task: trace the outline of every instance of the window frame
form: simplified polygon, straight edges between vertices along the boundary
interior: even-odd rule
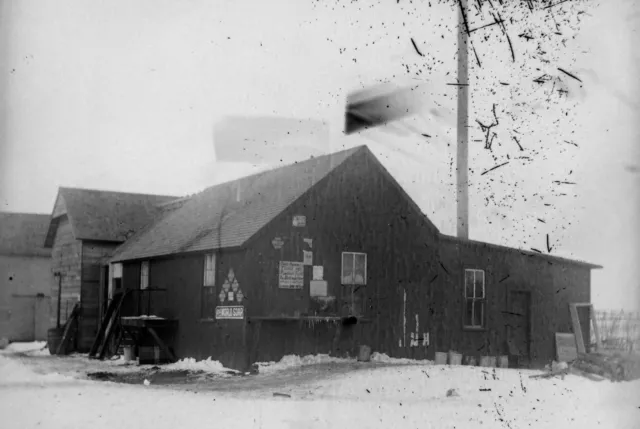
[[[487,300],[486,289],[486,270],[471,267],[467,268],[465,266],[463,274],[463,330],[481,331],[486,329],[486,304]],[[482,273],[482,293],[481,297],[476,297],[476,277],[477,273]],[[471,297],[467,296],[467,272],[473,272],[473,288]],[[479,302],[481,306],[481,310],[480,325],[474,324],[476,317],[475,311],[477,302]],[[468,320],[468,316],[467,316],[469,305],[471,305],[471,320]]]
[[[203,262],[201,298],[201,318],[207,320],[215,320],[215,308],[217,305],[217,301],[218,297],[216,285],[216,272],[217,254],[214,252],[210,252],[203,255]],[[214,299],[214,303],[212,307],[208,299],[209,295],[213,295]],[[210,271],[210,279],[206,274]],[[211,262],[208,270],[208,264],[210,259]]]
[[[346,252],[342,251],[341,254],[341,284],[344,286],[367,286],[367,280],[368,260],[367,253],[361,252]],[[345,255],[353,255],[353,266],[352,264],[353,281],[350,283],[345,283],[344,279]],[[364,257],[364,265],[363,282],[359,283],[355,281],[356,275],[356,256],[363,255]]]
[[[149,288],[149,283],[150,265],[150,261],[146,260],[145,261],[141,261],[140,266],[140,290],[145,290]],[[143,279],[146,279],[146,282],[143,281]]]

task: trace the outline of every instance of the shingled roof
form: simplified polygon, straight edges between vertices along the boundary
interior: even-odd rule
[[[45,247],[52,247],[59,219],[65,213],[69,218],[75,239],[119,242],[123,242],[141,228],[151,222],[162,210],[162,205],[179,198],[174,196],[152,195],[76,188],[60,187],[45,242]]]
[[[24,213],[0,212],[0,255],[25,256],[35,256],[50,257],[51,251],[43,246],[44,240],[49,222],[49,215],[44,214]]]
[[[157,220],[141,230],[116,250],[111,260],[113,262],[136,259],[141,259],[171,254],[240,246],[312,187],[359,150],[368,150],[363,146],[358,147],[311,159],[213,186],[193,196],[180,207],[165,213]]]

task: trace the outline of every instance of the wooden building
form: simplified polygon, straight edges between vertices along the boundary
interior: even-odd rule
[[[123,308],[122,316],[150,315],[178,326],[164,338],[178,357],[215,358],[231,368],[246,369],[252,362],[276,360],[287,354],[330,353],[337,355],[354,354],[359,344],[393,356],[433,359],[435,351],[454,351],[476,355],[509,352],[535,366],[552,360],[554,332],[570,329],[568,303],[590,300],[590,271],[595,265],[442,235],[368,149],[363,146],[213,186],[163,214],[121,245],[110,259],[115,276],[125,290],[149,289],[147,297]]]
[[[6,339],[10,341],[40,341],[46,339],[49,322],[51,271],[51,250],[45,248],[43,244],[48,222],[48,215],[28,213],[17,213],[1,212],[0,217],[0,339]]]
[[[57,307],[61,309],[60,320],[64,324],[76,303],[80,304],[78,331],[75,344],[79,352],[87,351],[93,342],[106,301],[108,265],[107,257],[122,243],[137,230],[150,222],[162,210],[161,205],[177,198],[176,197],[125,193],[62,187],[58,191],[53,211],[49,219],[44,245],[51,250],[53,272],[61,274],[59,278],[53,278],[49,284],[52,299],[50,327],[56,326],[57,320]],[[58,306],[58,289],[60,285],[61,298]]]

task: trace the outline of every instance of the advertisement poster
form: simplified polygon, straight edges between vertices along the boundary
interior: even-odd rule
[[[279,288],[288,289],[302,289],[304,278],[304,266],[302,262],[280,261],[279,272]]]

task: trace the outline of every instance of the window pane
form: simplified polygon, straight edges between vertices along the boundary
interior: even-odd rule
[[[366,254],[355,254],[355,284],[366,284]]]
[[[205,258],[204,281],[203,279],[204,286],[215,286],[215,254],[206,254]]]
[[[466,306],[465,318],[464,322],[465,326],[471,326],[473,323],[473,313],[472,315],[473,307],[473,300],[471,299],[467,299],[465,300]]]
[[[465,270],[465,282],[466,298],[470,298],[474,296],[473,285],[474,287],[474,274],[473,270]]]
[[[122,276],[122,264],[118,263],[117,263],[113,265],[113,277],[116,278],[121,278]]]
[[[353,277],[354,257],[353,253],[343,253],[342,260],[342,284],[353,284]]]
[[[475,297],[480,298],[484,298],[484,271],[477,270],[479,271],[475,271]]]
[[[480,300],[476,300],[474,303],[474,321],[473,325],[479,327],[483,325],[483,319],[484,302]]]

